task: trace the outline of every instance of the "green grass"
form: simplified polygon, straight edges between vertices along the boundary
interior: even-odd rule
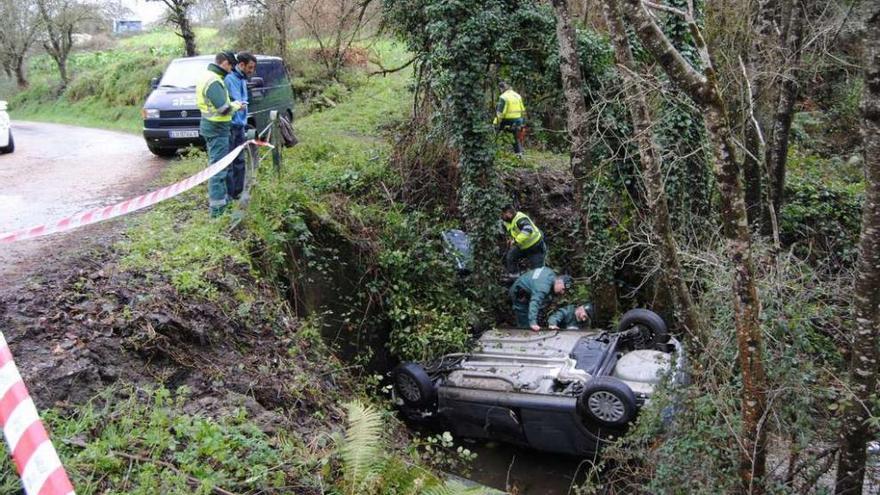
[[[71,54],[69,64],[72,80],[63,93],[58,94],[59,83],[55,65],[45,54],[31,57],[28,73],[30,87],[22,91],[17,90],[9,81],[0,82],[0,93],[10,101],[10,114],[13,119],[43,121],[110,129],[138,133],[142,127],[140,109],[150,90],[149,83],[152,78],[160,75],[169,61],[182,55],[182,41],[173,33],[166,30],[159,30],[118,40],[110,49],[96,52],[82,51]],[[196,30],[198,47],[206,53],[216,51],[224,42],[215,29],[201,28]]]
[[[137,495],[167,494],[171,495],[212,494],[215,486],[241,494],[258,486],[270,493],[286,493],[290,486],[310,486],[313,482],[308,467],[316,461],[300,439],[283,431],[276,435],[265,434],[256,427],[243,408],[230,408],[232,415],[216,420],[182,413],[188,398],[185,388],[174,394],[161,387],[155,391],[128,389],[116,394],[111,388],[95,400],[78,408],[71,416],[61,416],[51,411],[45,417],[62,460],[79,494],[123,493]],[[8,457],[4,456],[0,473],[0,492],[17,493],[21,486]]]
[[[142,126],[141,121],[140,106],[113,107],[109,108],[97,106],[89,100],[72,103],[31,104],[20,107],[14,107],[10,109],[10,114],[13,121],[20,120],[58,123],[86,127],[108,129],[132,133],[140,133]]]

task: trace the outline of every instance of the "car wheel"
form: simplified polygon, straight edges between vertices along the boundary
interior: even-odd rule
[[[586,386],[582,394],[578,397],[577,408],[581,417],[591,423],[606,427],[623,427],[634,419],[637,411],[636,399],[632,390],[622,381],[612,377],[599,377],[590,381]]]
[[[618,328],[618,332],[622,332],[637,327],[642,329],[645,343],[662,344],[668,342],[670,337],[667,325],[661,317],[652,311],[644,309],[633,309],[626,312],[621,319]]]
[[[393,373],[393,384],[395,392],[404,402],[408,407],[421,408],[429,406],[433,404],[436,396],[436,390],[434,384],[427,374],[423,367],[414,363],[405,363],[398,366]]]
[[[7,154],[7,153],[11,153],[13,152],[15,148],[14,141],[11,129],[9,132],[9,140],[7,146],[5,147],[0,148],[0,153]]]
[[[177,152],[177,148],[163,148],[148,144],[148,148],[150,152],[157,156],[165,158],[170,158],[176,156]]]

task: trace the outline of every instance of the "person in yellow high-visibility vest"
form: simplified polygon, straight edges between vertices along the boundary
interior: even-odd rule
[[[210,164],[215,163],[229,153],[231,126],[233,115],[247,106],[245,102],[231,100],[225,84],[225,77],[236,62],[235,53],[223,52],[216,55],[213,63],[209,64],[196,85],[196,102],[201,114],[200,127],[200,134],[205,140]],[[226,186],[227,168],[208,179],[209,210],[213,218],[223,213],[230,199]]]
[[[543,234],[526,214],[517,210],[511,205],[505,205],[502,210],[502,220],[506,229],[510,233],[509,248],[505,260],[505,266],[508,273],[513,275],[519,272],[518,266],[520,260],[524,258],[528,260],[529,269],[535,269],[545,266],[547,248]]]
[[[513,146],[514,152],[519,158],[523,158],[523,137],[524,121],[526,110],[521,96],[516,92],[505,82],[499,82],[499,88],[501,92],[496,108],[496,114],[493,124],[497,130],[509,132],[513,135]]]

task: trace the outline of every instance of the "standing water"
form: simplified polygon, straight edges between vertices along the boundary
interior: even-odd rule
[[[576,493],[575,488],[583,484],[592,466],[591,460],[575,457],[547,453],[503,443],[489,442],[478,442],[472,445],[464,444],[478,456],[469,466],[469,472],[459,472],[453,473],[484,485],[517,495],[564,495]]]

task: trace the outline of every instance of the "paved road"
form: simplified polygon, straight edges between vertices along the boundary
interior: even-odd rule
[[[14,153],[0,156],[0,232],[38,225],[84,210],[113,203],[125,197],[147,191],[166,161],[153,157],[140,136],[109,131],[45,123],[12,122],[16,148]],[[0,287],[35,272],[46,256],[55,255],[71,246],[89,244],[98,231],[93,227],[12,244],[0,245]]]

